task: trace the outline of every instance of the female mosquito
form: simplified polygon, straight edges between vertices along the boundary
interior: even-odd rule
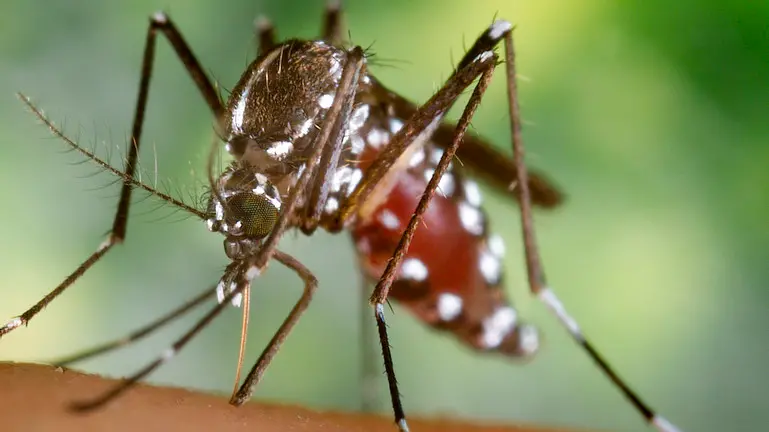
[[[545,303],[576,341],[651,425],[662,431],[679,430],[655,412],[616,373],[590,343],[544,279],[532,222],[531,206],[552,207],[558,205],[562,196],[542,175],[528,174],[523,159],[511,23],[499,19],[477,38],[443,86],[424,104],[418,107],[389,90],[368,72],[366,52],[360,46],[343,47],[340,5],[332,1],[325,12],[323,36],[317,40],[289,40],[276,44],[272,26],[264,20],[258,27],[260,53],[243,74],[225,103],[171,19],[162,12],[150,17],[131,138],[124,170],[116,169],[63,134],[22,94],[21,99],[50,130],[75,150],[121,179],[122,187],[112,229],[100,246],[62,283],[32,307],[0,328],[0,337],[25,324],[113,248],[125,240],[132,189],[140,189],[203,220],[210,231],[224,235],[224,252],[231,261],[218,283],[184,305],[122,339],[58,361],[66,365],[137,340],[215,295],[219,303],[155,360],[100,397],[74,405],[79,410],[92,410],[115,398],[170,359],[230,304],[244,307],[240,360],[242,364],[251,285],[273,259],[292,269],[305,284],[302,295],[239,387],[233,393],[229,403],[240,405],[248,400],[279,348],[310,303],[318,284],[316,278],[301,262],[276,247],[285,231],[296,228],[309,235],[319,228],[332,232],[351,232],[363,272],[377,284],[370,299],[376,321],[395,420],[401,432],[408,430],[391,356],[383,304],[392,297],[428,325],[451,334],[474,350],[522,358],[536,353],[539,342],[536,328],[521,321],[503,292],[501,263],[504,247],[501,238],[489,232],[478,186],[452,161],[455,155],[498,188],[513,191],[520,204],[528,278],[531,292]],[[214,146],[208,165],[209,192],[205,208],[193,207],[140,181],[135,175],[158,33],[166,36],[214,115],[217,131],[234,161],[221,172],[214,172]],[[496,46],[503,41],[514,157],[509,159],[466,130],[497,65]],[[456,126],[445,122],[444,115],[463,92],[475,83],[474,90]]]

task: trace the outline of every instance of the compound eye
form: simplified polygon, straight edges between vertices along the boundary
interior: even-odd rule
[[[249,237],[265,237],[271,232],[277,221],[279,211],[275,204],[266,196],[249,193],[240,193],[227,200],[227,206],[230,212],[229,219],[240,222],[242,232]]]

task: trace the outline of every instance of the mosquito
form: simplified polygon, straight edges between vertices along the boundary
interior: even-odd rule
[[[0,337],[27,323],[125,238],[132,192],[138,188],[204,221],[209,231],[224,235],[224,252],[231,261],[218,283],[173,311],[128,336],[57,361],[63,366],[138,340],[216,295],[216,305],[153,361],[100,396],[73,404],[77,410],[94,410],[119,396],[174,356],[231,303],[244,309],[236,384],[229,403],[240,406],[249,399],[275,355],[311,301],[319,283],[313,273],[298,260],[277,248],[281,235],[294,228],[309,236],[320,228],[332,233],[351,232],[363,273],[376,284],[370,298],[389,387],[395,423],[401,432],[409,430],[398,387],[387,332],[384,304],[393,298],[429,326],[447,332],[474,350],[518,358],[534,355],[540,345],[536,328],[522,321],[504,293],[501,260],[505,247],[500,237],[490,233],[477,184],[464,176],[463,167],[451,163],[455,157],[496,187],[510,192],[519,202],[530,293],[539,298],[649,424],[661,431],[672,432],[679,429],[656,413],[626,384],[587,339],[546,281],[532,224],[532,205],[549,208],[561,203],[561,194],[543,175],[529,174],[524,164],[511,23],[497,19],[475,40],[444,85],[420,107],[387,89],[368,71],[366,51],[359,46],[346,47],[342,40],[343,28],[340,3],[331,1],[326,8],[321,39],[275,41],[273,26],[265,19],[258,23],[259,56],[249,65],[225,102],[170,18],[164,13],[153,14],[148,28],[130,143],[123,170],[117,169],[63,134],[24,94],[20,99],[54,134],[85,157],[120,178],[122,187],[111,231],[95,252],[58,286],[28,310],[0,328]],[[197,208],[152,187],[135,176],[158,34],[165,35],[213,114],[216,129],[233,161],[217,174],[213,168],[218,142],[212,147],[207,169],[209,189],[206,208]],[[293,270],[304,283],[304,292],[240,385],[251,285],[273,260]],[[495,49],[503,42],[513,155],[511,159],[466,130],[500,60]],[[457,124],[444,121],[445,113],[472,83],[476,84]]]

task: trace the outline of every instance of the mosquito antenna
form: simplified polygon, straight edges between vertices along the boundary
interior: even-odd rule
[[[107,353],[137,342],[162,328],[166,325],[179,318],[216,294],[216,287],[209,287],[199,295],[183,304],[167,314],[125,336],[64,357],[44,362],[57,366],[62,367]]]

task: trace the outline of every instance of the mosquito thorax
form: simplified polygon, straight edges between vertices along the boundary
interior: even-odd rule
[[[259,57],[249,66],[231,92],[226,108],[224,123],[224,135],[227,141],[226,149],[237,159],[246,162],[268,177],[284,194],[292,184],[286,177],[293,177],[301,169],[313,150],[312,143],[327,111],[332,105],[347,56],[346,51],[321,41],[290,40],[275,47]]]
[[[277,220],[281,205],[281,197],[276,187],[272,185],[267,176],[258,172],[251,166],[235,161],[219,178],[215,184],[216,189],[211,191],[208,204],[206,224],[209,230],[225,235],[224,245],[226,254],[233,260],[239,260],[254,252],[260,241],[271,232]]]

